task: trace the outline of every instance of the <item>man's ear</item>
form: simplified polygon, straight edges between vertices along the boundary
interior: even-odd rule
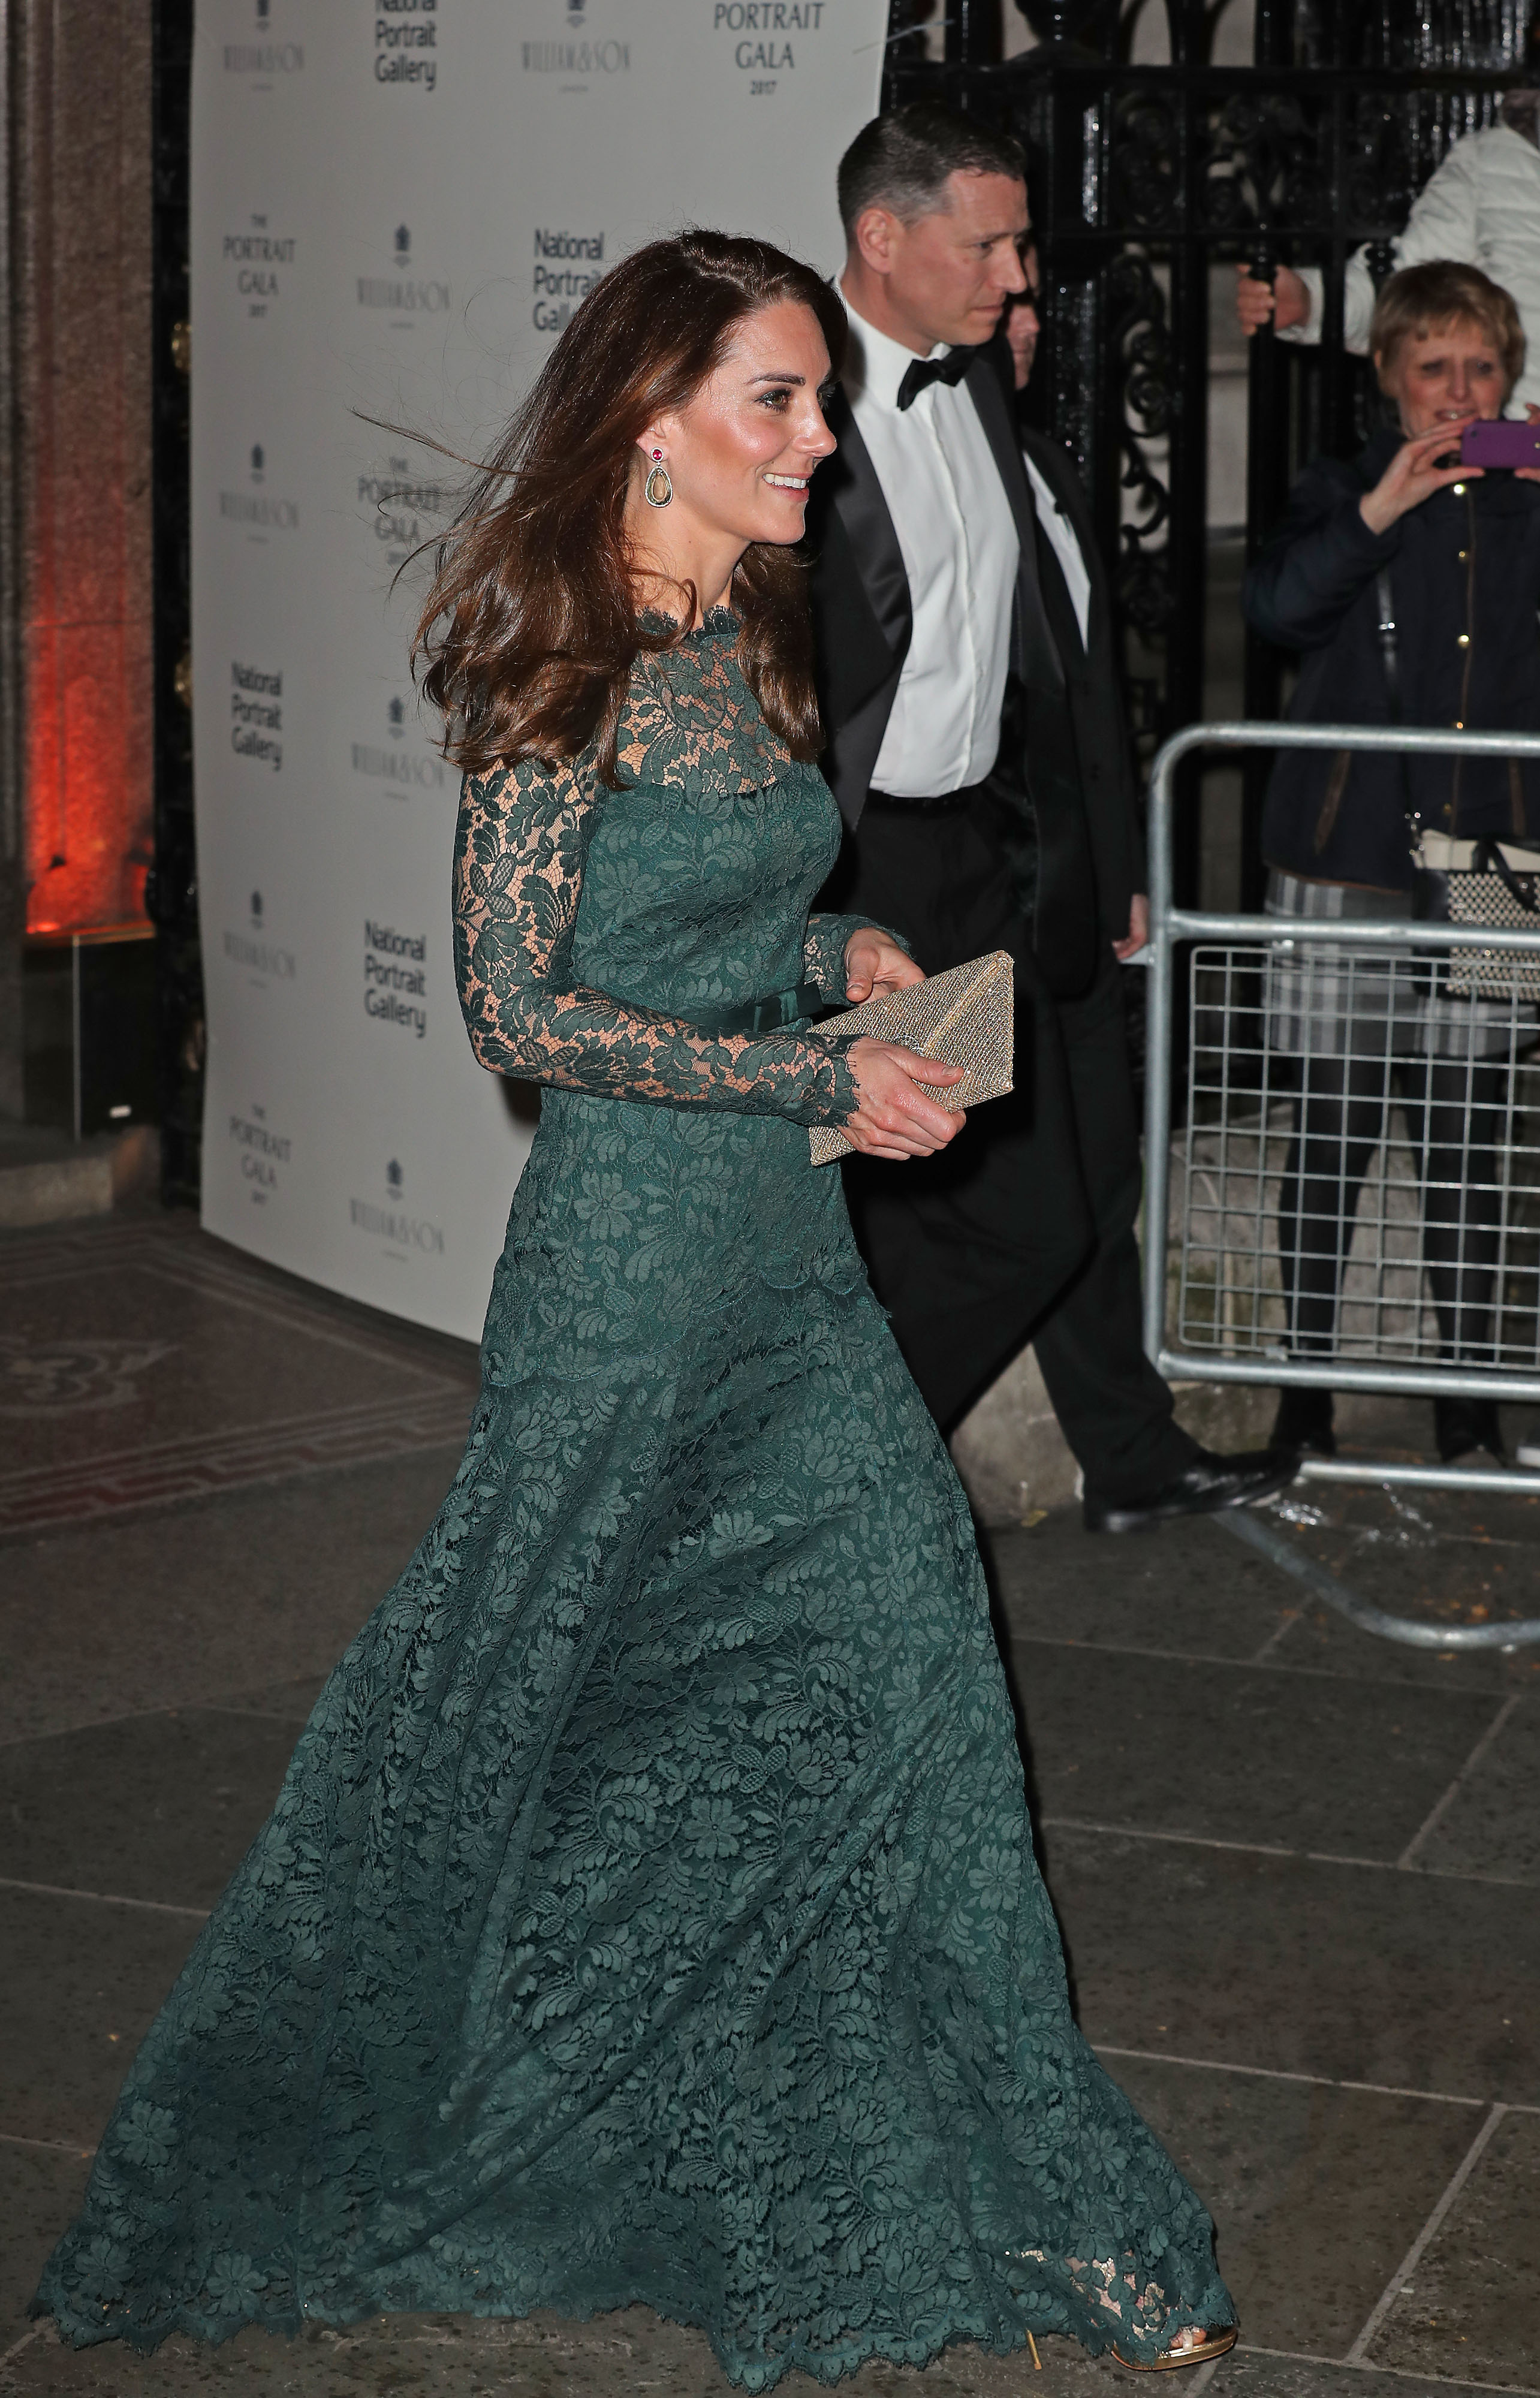
[[[851,231],[851,246],[870,271],[885,275],[892,271],[894,252],[902,229],[899,221],[886,209],[875,203],[861,210]]]

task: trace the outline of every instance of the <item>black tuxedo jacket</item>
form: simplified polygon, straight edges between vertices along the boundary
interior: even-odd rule
[[[1072,718],[1087,842],[1077,846],[1095,876],[1097,912],[1108,939],[1126,934],[1132,893],[1144,887],[1141,837],[1114,657],[1108,589],[1086,503],[1068,454],[1042,437],[1018,432],[1008,348],[999,338],[972,363],[966,377],[1016,523],[1024,559],[1034,556],[1036,523],[1033,492],[1020,458],[1023,443],[1076,533],[1092,583],[1087,640],[1083,645],[1072,612],[1059,611],[1054,625],[1057,656],[1021,629],[1038,621],[1036,609],[1016,605],[1012,662],[1027,685],[1061,680]],[[817,469],[808,514],[813,618],[820,705],[828,741],[821,765],[848,827],[854,831],[862,813],[913,629],[910,594],[898,537],[871,459],[843,392],[828,414],[840,449]],[[1020,763],[1031,788],[1030,740]]]

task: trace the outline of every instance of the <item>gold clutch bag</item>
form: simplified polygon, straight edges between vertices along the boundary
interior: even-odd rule
[[[935,1086],[932,1095],[948,1110],[967,1109],[1012,1090],[1014,1011],[1012,964],[1008,952],[996,951],[822,1021],[817,1030],[850,1036],[865,1035],[899,1044],[926,1058],[966,1068],[965,1080],[946,1087]],[[833,1126],[816,1126],[809,1131],[811,1160],[816,1167],[834,1161],[852,1148],[844,1134]]]

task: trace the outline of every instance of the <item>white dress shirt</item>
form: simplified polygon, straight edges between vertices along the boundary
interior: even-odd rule
[[[1007,670],[1019,541],[1010,506],[974,403],[964,387],[932,384],[901,413],[896,405],[899,384],[915,355],[868,324],[845,302],[852,335],[844,379],[855,421],[866,443],[894,524],[909,585],[913,631],[872,777],[872,788],[898,798],[939,796],[981,782],[994,765]]]
[[[1023,452],[1023,462],[1033,489],[1039,526],[1055,550],[1077,621],[1083,649],[1088,649],[1088,624],[1090,591],[1090,577],[1076,532],[1068,515],[1061,510],[1053,491],[1027,453]]]

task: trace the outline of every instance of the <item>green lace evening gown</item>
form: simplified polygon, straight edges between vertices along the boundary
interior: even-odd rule
[[[810,1167],[805,1125],[842,1119],[853,1089],[836,1048],[807,1032],[711,1041],[680,1021],[811,978],[839,1001],[847,922],[806,915],[838,843],[826,787],[770,734],[736,668],[734,619],[720,611],[675,653],[638,668],[620,748],[627,789],[531,765],[466,786],[456,859],[460,981],[478,1054],[549,1086],[489,1304],[480,1393],[464,1461],[432,1531],[335,1670],[301,1739],[281,1794],[135,2060],[97,2158],[83,2215],[47,2264],[37,2301],[75,2342],[352,2321],[388,2309],[583,2315],[640,2301],[705,2329],[732,2378],[762,2391],[795,2365],[831,2381],[871,2354],[918,2363],[958,2337],[1014,2348],[1031,2326],[1149,2358],[1182,2325],[1230,2321],[1207,2215],[1071,2022],[1057,1928],[1035,1867],[1013,1724],[965,1499],[867,1287],[834,1170]]]

